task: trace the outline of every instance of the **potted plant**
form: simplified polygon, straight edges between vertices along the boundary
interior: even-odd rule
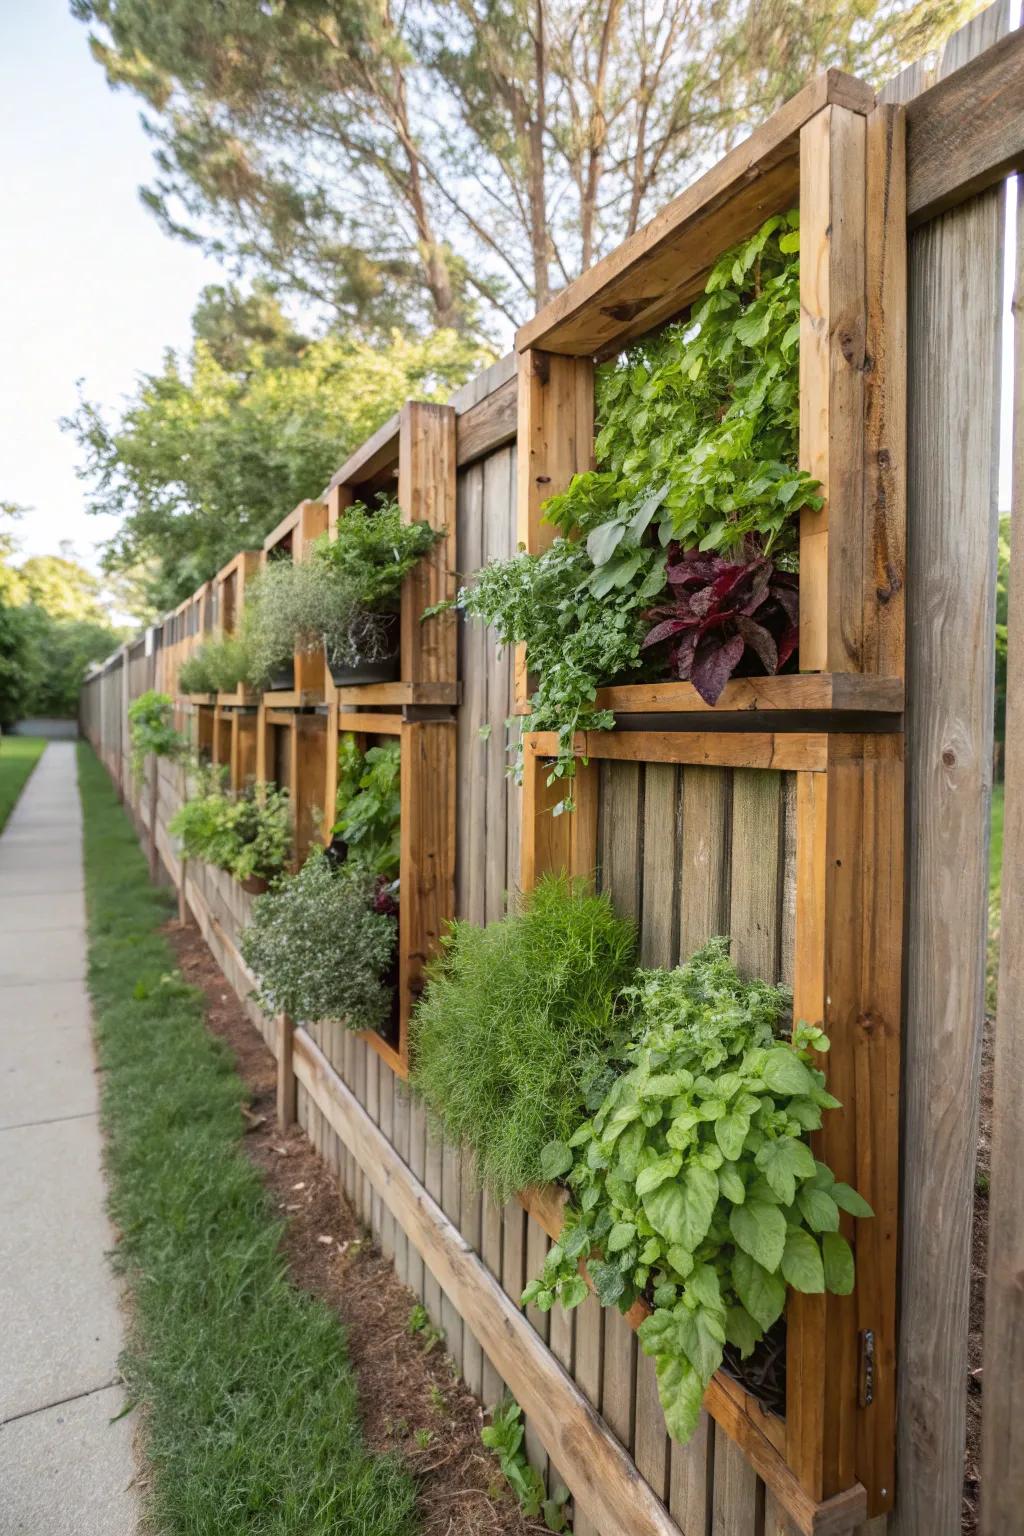
[[[241,636],[228,635],[221,638],[208,640],[183,662],[178,672],[178,687],[181,694],[232,693],[249,680],[250,663],[245,641]]]
[[[324,649],[333,680],[339,686],[396,680],[400,675],[400,597],[403,580],[444,534],[424,522],[404,522],[397,502],[382,496],[374,510],[357,501],[341,518],[334,539],[322,538],[314,547],[311,564],[332,574],[335,596],[331,615],[323,630]]]

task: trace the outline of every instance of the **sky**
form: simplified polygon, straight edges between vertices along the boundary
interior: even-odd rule
[[[85,488],[74,473],[78,449],[71,435],[59,431],[58,418],[75,410],[79,377],[89,398],[112,406],[131,391],[137,373],[158,370],[165,347],[188,345],[190,315],[202,286],[222,277],[217,265],[193,248],[166,235],[138,198],[138,188],[151,177],[151,146],[140,123],[137,97],[108,89],[104,73],[89,52],[86,27],[71,18],[67,0],[0,0],[0,358],[0,498],[35,508],[18,523],[22,555],[56,552],[60,540],[71,540],[80,559],[97,566],[97,544],[111,533],[115,520],[87,514]]]
[[[159,369],[164,348],[188,346],[190,316],[202,286],[224,277],[217,264],[194,248],[165,234],[138,198],[138,188],[151,178],[151,147],[140,121],[137,99],[124,91],[112,92],[88,49],[87,29],[72,19],[66,0],[0,0],[0,317],[0,497],[33,508],[20,522],[21,555],[55,552],[63,539],[72,543],[79,558],[97,568],[100,543],[112,533],[115,520],[86,513],[86,488],[74,471],[79,451],[72,435],[60,432],[58,420],[75,410],[79,378],[89,399],[114,408],[132,389],[138,374]],[[1008,400],[1004,386],[1000,507],[1009,503]]]

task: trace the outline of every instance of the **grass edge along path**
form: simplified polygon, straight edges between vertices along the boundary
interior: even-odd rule
[[[0,738],[0,833],[5,826],[8,819],[48,743],[45,738],[4,735]]]
[[[142,1410],[150,1529],[163,1536],[414,1536],[414,1482],[395,1458],[371,1455],[365,1447],[342,1325],[324,1305],[290,1285],[279,1247],[281,1228],[257,1172],[241,1150],[243,1086],[227,1049],[205,1029],[201,995],[184,983],[161,929],[169,914],[168,896],[150,884],[143,854],[101,764],[86,744],[79,744],[78,761],[83,814],[90,987],[97,1035],[111,1216],[121,1235],[116,1258],[131,1291],[130,1338],[122,1363],[130,1400]]]

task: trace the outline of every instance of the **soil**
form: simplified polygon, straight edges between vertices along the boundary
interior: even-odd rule
[[[410,1332],[409,1321],[418,1298],[399,1281],[390,1261],[382,1257],[357,1219],[333,1177],[298,1126],[283,1134],[276,1126],[276,1064],[194,925],[181,928],[175,921],[165,929],[186,979],[206,994],[208,1028],[230,1045],[248,1092],[244,1148],[260,1172],[285,1223],[283,1246],[293,1283],[325,1301],[345,1324],[348,1352],[356,1375],[365,1440],[372,1451],[398,1453],[416,1482],[421,1536],[518,1536],[547,1530],[543,1524],[525,1519],[502,1478],[497,1462],[479,1441],[484,1410],[456,1376],[453,1362],[432,1330]]]
[[[981,1091],[974,1195],[969,1318],[967,1400],[967,1441],[965,1459],[961,1527],[963,1536],[975,1536],[979,1528],[981,1484],[980,1480],[983,1389],[982,1371],[985,1286],[989,1211],[989,1185],[991,1162],[991,1131],[994,1051],[994,1019],[988,1017],[985,1022],[982,1050]]]

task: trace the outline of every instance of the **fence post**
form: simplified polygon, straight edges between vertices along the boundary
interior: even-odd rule
[[[290,1016],[283,1012],[276,1017],[277,1095],[277,1117],[279,1128],[284,1131],[295,1122],[297,1110],[297,1081],[295,1076],[293,1055],[294,1039],[294,1024]]]

